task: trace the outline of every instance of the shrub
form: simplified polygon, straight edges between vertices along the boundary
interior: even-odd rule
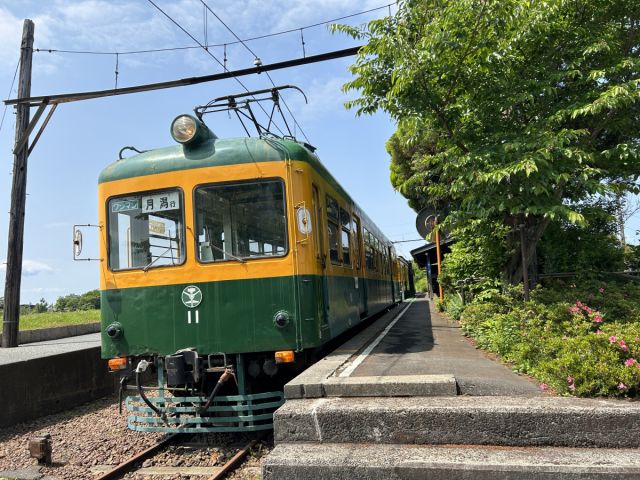
[[[529,302],[521,301],[517,290],[511,290],[498,295],[492,295],[489,301],[476,301],[465,308],[460,317],[463,331],[474,338],[480,347],[497,353],[513,365],[515,370],[529,374],[563,394],[583,396],[635,396],[640,394],[640,328],[636,304],[640,296],[640,291],[636,285],[610,285],[598,287],[593,295],[594,284],[576,287],[572,284],[556,284],[555,289],[537,288],[533,293]]]

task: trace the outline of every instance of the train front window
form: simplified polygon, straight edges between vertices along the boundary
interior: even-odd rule
[[[227,261],[243,261],[250,258],[285,256],[288,248],[284,185],[281,180],[266,180],[266,181],[211,185],[198,188],[195,193],[195,205],[197,240],[197,254],[200,261],[204,262]]]
[[[109,266],[113,270],[141,269],[146,270],[153,267],[179,265],[183,263],[185,258],[184,237],[184,213],[182,195],[178,190],[166,190],[116,197],[109,200],[108,205],[109,251]]]

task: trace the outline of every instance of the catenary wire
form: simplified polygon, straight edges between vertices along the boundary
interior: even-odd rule
[[[222,66],[225,72],[230,72],[225,65],[192,35],[175,20],[169,15],[152,0],[146,0],[150,3],[174,24],[194,41],[210,56],[221,66]],[[245,85],[241,80],[234,76],[233,78],[245,89],[245,91],[249,92],[248,88]],[[261,102],[256,102],[260,108],[264,113],[267,117],[269,115],[265,109],[260,103]],[[281,135],[285,135],[284,133],[274,121],[274,125]]]
[[[278,36],[332,23],[338,21],[362,15],[390,7],[396,4],[396,1],[385,5],[324,21],[304,26],[262,35],[231,42],[215,44],[207,44],[196,46],[166,47],[167,48],[149,49],[122,51],[104,51],[82,50],[44,48],[35,48],[34,51],[40,53],[56,53],[73,54],[96,55],[127,55],[156,53],[204,48],[221,47]]]
[[[200,0],[204,7],[242,44],[242,46],[246,49],[257,59],[258,55],[242,40],[240,38],[209,6],[204,0]],[[280,97],[295,125],[300,131],[308,143],[311,143],[309,139],[292,112],[287,103],[284,97]],[[269,72],[265,72],[267,76],[273,87],[276,87],[275,83],[272,78]]]
[[[8,99],[10,96],[14,86],[17,74],[20,64],[20,60],[18,60],[16,67],[11,84],[7,97]],[[2,131],[3,123],[4,125],[5,116],[7,111],[8,105],[6,104],[4,109],[3,111],[2,118],[0,121],[0,132]]]

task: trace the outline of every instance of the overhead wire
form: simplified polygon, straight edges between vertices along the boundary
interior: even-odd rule
[[[195,42],[210,56],[221,66],[222,66],[225,72],[229,72],[225,64],[222,62],[214,55],[199,41],[190,33],[168,14],[161,8],[152,0],[146,0],[150,3],[166,17]],[[243,82],[236,77],[234,75],[232,78],[243,87],[247,93],[249,90]],[[259,103],[261,102],[256,102],[265,115],[269,115],[265,108]],[[274,121],[274,125],[281,135],[285,135],[284,133]]]
[[[246,49],[253,55],[255,59],[259,58],[257,54],[225,23],[219,15],[214,12],[204,0],[200,0],[204,7],[227,29],[242,45]],[[284,97],[280,97],[295,125],[300,131],[308,143],[311,143],[309,139],[292,112],[287,103]],[[267,76],[273,87],[277,87],[269,72],[265,72]],[[304,43],[303,46],[304,49]]]
[[[386,8],[390,8],[397,3],[393,2],[388,4],[336,18],[304,26],[243,39],[239,39],[233,42],[210,44],[205,43],[204,45],[192,46],[168,47],[164,48],[123,51],[78,50],[66,49],[42,48],[35,48],[33,52],[44,53],[85,54],[86,55],[115,55],[116,53],[120,55],[129,55],[155,53],[195,49],[200,48],[225,47],[231,45],[239,44],[243,42],[249,42],[300,31],[328,24],[342,20],[359,16]]]
[[[7,97],[7,98],[11,97],[11,93],[13,89],[19,68],[20,64],[20,60],[18,60],[9,91]],[[5,104],[5,107],[3,111],[2,118],[0,121],[0,131],[1,133],[2,129],[4,123],[6,112],[7,112],[8,104]]]

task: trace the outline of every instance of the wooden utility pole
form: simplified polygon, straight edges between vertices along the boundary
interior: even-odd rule
[[[27,168],[29,146],[27,141],[23,141],[23,137],[28,134],[27,130],[29,125],[30,115],[30,104],[18,104],[16,108],[16,137],[14,155],[14,161],[7,257],[2,344],[3,348],[18,346],[18,339],[20,304],[20,296],[23,250],[24,225],[26,194]],[[34,24],[32,20],[24,20],[21,48],[18,98],[30,97],[31,92],[31,79],[34,32]]]

